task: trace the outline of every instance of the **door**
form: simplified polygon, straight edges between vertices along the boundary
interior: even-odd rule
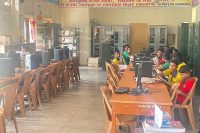
[[[139,53],[139,52],[142,48],[147,47],[147,38],[148,28],[148,24],[146,23],[131,23],[131,32],[130,30],[131,34],[131,44],[132,54],[136,54]]]
[[[181,26],[180,33],[181,31],[180,35],[181,33],[180,42],[180,52],[184,58],[184,60],[186,60],[188,55],[188,46],[189,32],[189,23],[181,23]]]
[[[194,23],[190,23],[189,26],[189,36],[188,43],[189,41],[188,45],[188,47],[187,51],[188,49],[187,54],[188,52],[187,60],[190,66],[193,68],[194,58],[193,59],[194,53],[194,48],[193,50],[194,41],[193,43],[194,37],[194,25],[195,27]]]

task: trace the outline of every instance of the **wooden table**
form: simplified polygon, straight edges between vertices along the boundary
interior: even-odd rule
[[[113,94],[111,99],[112,105],[112,133],[115,133],[116,131],[116,115],[120,114],[129,115],[137,115],[150,116],[154,116],[154,104],[158,105],[162,110],[168,112],[170,115],[172,106],[173,105],[168,92],[165,84],[161,82],[157,82],[159,83],[143,84],[143,87],[149,88],[150,93],[146,94],[143,94],[139,96],[135,96],[130,94]],[[135,88],[136,87],[136,83],[135,78],[134,71],[130,71],[127,69],[124,73],[122,78],[119,82],[118,84],[118,88],[123,87]]]

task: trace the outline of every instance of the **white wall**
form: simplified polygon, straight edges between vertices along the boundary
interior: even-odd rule
[[[198,5],[194,7],[193,6],[192,13],[192,22],[195,22],[193,23],[200,21],[200,4]]]
[[[17,36],[19,33],[19,9],[18,0],[12,0],[12,7],[8,8],[4,7],[1,5],[0,10],[0,35],[5,36],[3,35],[12,36]]]
[[[62,28],[72,27],[76,27],[80,28],[80,56],[80,64],[83,65],[87,65],[87,61],[88,57],[90,57],[90,38],[90,29],[89,25],[90,21],[89,14],[89,9],[87,8],[61,8],[60,12],[61,18],[60,17],[61,21]]]

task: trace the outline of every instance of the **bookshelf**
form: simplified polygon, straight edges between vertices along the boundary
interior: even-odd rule
[[[59,45],[61,48],[65,46],[67,46],[69,48],[70,56],[73,57],[79,56],[80,42],[80,29],[78,28],[68,28],[66,29],[62,29],[60,32],[59,41]]]

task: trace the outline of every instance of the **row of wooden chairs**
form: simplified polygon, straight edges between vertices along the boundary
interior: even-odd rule
[[[65,91],[77,81],[80,79],[79,66],[78,62],[78,57],[73,57],[75,58],[65,60],[50,64],[45,68],[41,67],[37,69],[29,71],[26,72],[21,75],[19,80],[18,83],[12,84],[3,88],[1,88],[1,90],[5,90],[5,92],[0,92],[5,98],[0,97],[0,101],[5,101],[5,106],[2,107],[4,108],[0,108],[0,127],[1,133],[5,133],[6,132],[5,127],[5,123],[4,119],[9,117],[14,123],[16,130],[17,133],[18,131],[16,120],[14,107],[16,100],[19,105],[22,116],[24,116],[26,111],[24,102],[26,98],[28,100],[30,112],[32,109],[37,110],[40,105],[41,107],[41,96],[43,91],[47,102],[52,102],[53,98],[57,97],[60,93]],[[14,99],[16,98],[17,100]]]

